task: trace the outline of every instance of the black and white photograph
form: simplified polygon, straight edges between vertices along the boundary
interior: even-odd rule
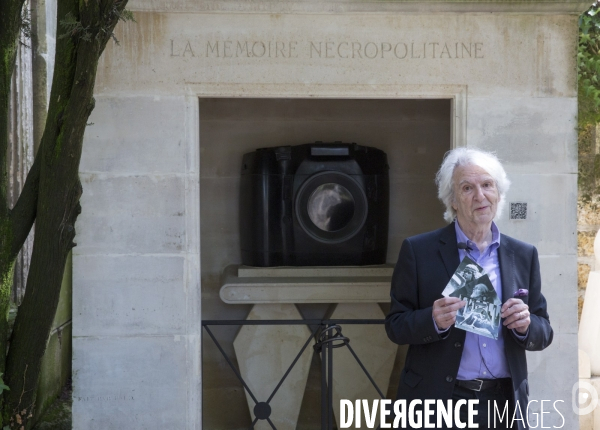
[[[498,333],[501,318],[500,314],[501,304],[486,274],[479,279],[483,282],[477,284],[474,288],[472,296],[463,298],[468,304],[457,312],[455,327],[494,339],[498,339]]]
[[[455,272],[442,294],[446,297],[457,297],[466,301],[467,305],[459,310],[456,317],[455,327],[497,340],[500,321],[500,313],[501,303],[484,269],[467,256],[463,260]]]
[[[470,297],[474,289],[477,284],[477,280],[485,274],[485,270],[470,258],[467,255],[462,261],[454,273],[450,281],[441,294],[445,297]]]

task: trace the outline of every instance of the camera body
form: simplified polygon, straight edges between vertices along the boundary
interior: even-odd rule
[[[252,266],[321,266],[382,264],[386,263],[389,216],[389,168],[386,154],[379,149],[353,144],[315,142],[311,144],[262,148],[244,155],[242,165],[240,195],[240,236],[242,264]]]

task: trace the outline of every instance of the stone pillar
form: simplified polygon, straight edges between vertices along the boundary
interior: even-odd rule
[[[17,201],[34,158],[33,119],[32,115],[34,94],[32,86],[32,50],[29,46],[31,42],[22,35],[17,48],[17,53],[14,71],[12,77],[10,103],[8,163],[9,167],[9,203],[12,207]],[[30,257],[33,244],[33,235],[30,234],[17,258],[14,273],[15,280],[13,290],[12,299],[15,303],[19,303],[24,295]],[[25,2],[24,11],[28,11],[31,6],[30,2]]]

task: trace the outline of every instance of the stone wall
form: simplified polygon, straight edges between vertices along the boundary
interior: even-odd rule
[[[247,308],[232,309],[217,301],[217,277],[224,264],[235,261],[235,185],[239,154],[260,145],[259,138],[229,119],[230,127],[214,119],[204,124],[202,99],[319,99],[350,100],[447,99],[450,103],[450,145],[494,149],[503,160],[513,184],[508,200],[529,203],[527,220],[510,220],[507,209],[499,228],[505,233],[538,246],[543,284],[555,333],[553,345],[544,352],[528,354],[532,399],[564,400],[565,428],[576,428],[576,417],[569,409],[571,389],[577,378],[577,185],[576,84],[575,61],[578,2],[321,2],[157,1],[132,3],[138,21],[118,27],[120,46],[108,45],[100,64],[96,85],[97,103],[86,135],[81,169],[84,189],[83,212],[78,221],[79,246],[74,250],[74,429],[169,428],[202,429],[201,388],[223,386],[223,393],[211,392],[205,416],[233,420],[211,428],[237,428],[241,425],[226,403],[235,385],[216,381],[228,369],[209,351],[202,379],[200,356],[202,317],[244,317]],[[413,217],[395,221],[390,242],[395,247],[406,235],[431,226],[420,218],[434,213]],[[229,139],[211,156],[212,142],[203,141],[218,124]],[[300,133],[294,143],[314,138],[299,126]],[[555,413],[544,425],[561,425],[561,417]],[[413,205],[422,196],[407,193],[407,205]],[[485,8],[501,13],[478,14]]]

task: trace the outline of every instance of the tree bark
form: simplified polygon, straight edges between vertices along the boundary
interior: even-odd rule
[[[7,358],[5,383],[10,387],[10,391],[5,392],[4,423],[12,429],[30,428],[35,402],[35,394],[41,366],[41,361],[57,307],[64,268],[68,252],[74,246],[75,222],[80,211],[79,201],[82,191],[78,173],[84,133],[87,121],[94,107],[93,92],[98,60],[128,0],[58,0],[58,23],[70,16],[82,24],[78,31],[76,27],[67,38],[57,38],[55,69],[46,126],[36,160],[39,165],[39,186],[36,217],[36,231],[25,295],[19,308],[12,334]]]

